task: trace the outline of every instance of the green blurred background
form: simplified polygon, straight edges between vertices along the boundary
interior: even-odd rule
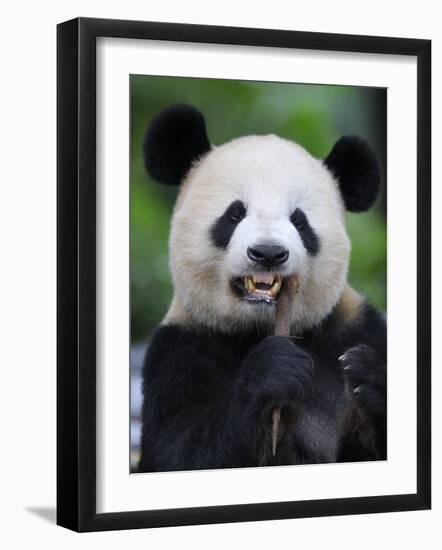
[[[142,163],[141,146],[144,134],[150,121],[159,110],[173,103],[189,103],[204,113],[211,143],[219,144],[241,135],[273,133],[298,142],[317,158],[324,158],[338,138],[345,134],[357,134],[367,139],[379,156],[385,173],[386,151],[386,89],[371,88],[255,82],[132,75],[130,79],[131,107],[131,209],[130,218],[131,326],[132,342],[145,340],[166,312],[172,296],[171,280],[169,275],[167,246],[170,218],[177,191],[152,182],[145,172]],[[365,214],[347,214],[348,229],[352,242],[350,281],[355,288],[367,296],[373,304],[384,310],[386,306],[386,205],[384,180],[383,193],[375,208]]]

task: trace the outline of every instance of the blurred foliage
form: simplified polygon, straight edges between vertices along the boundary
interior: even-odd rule
[[[146,338],[166,312],[172,296],[172,290],[168,268],[168,255],[167,246],[170,218],[177,191],[152,182],[145,172],[142,164],[141,145],[145,131],[152,117],[161,109],[173,103],[190,103],[205,114],[210,140],[216,145],[236,137],[254,133],[260,134],[273,133],[298,142],[318,158],[326,156],[337,139],[344,134],[357,134],[368,139],[385,166],[385,116],[386,90],[370,88],[182,78],[132,75],[130,81],[131,103],[131,211],[130,215],[131,293],[131,319],[132,341]],[[384,310],[386,305],[386,242],[385,199],[383,196],[374,210],[363,214],[348,214],[348,230],[353,243],[349,278],[352,285],[368,297],[371,302]]]

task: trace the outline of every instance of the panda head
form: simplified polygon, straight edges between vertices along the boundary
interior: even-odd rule
[[[296,277],[297,289],[292,308],[292,323],[297,331],[316,326],[337,304],[346,284],[350,250],[350,242],[346,232],[344,211],[363,212],[375,202],[380,184],[380,170],[376,157],[365,141],[353,136],[340,138],[324,161],[316,159],[299,145],[273,135],[240,137],[220,146],[212,146],[208,139],[203,115],[191,106],[177,105],[162,111],[152,122],[144,139],[143,150],[146,169],[155,180],[168,185],[179,185],[180,189],[172,218],[170,238],[170,263],[175,292],[170,321],[179,316],[195,323],[229,332],[254,327],[270,329],[275,319],[275,306],[281,286],[287,277]]]

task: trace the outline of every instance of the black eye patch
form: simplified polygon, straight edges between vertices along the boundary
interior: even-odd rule
[[[296,208],[290,218],[291,223],[295,226],[300,236],[304,246],[310,256],[315,256],[319,251],[320,246],[319,239],[312,227],[311,227],[305,214],[300,208]]]
[[[216,247],[226,249],[237,226],[246,215],[246,209],[242,201],[238,200],[231,203],[222,216],[219,217],[211,228],[210,232],[212,241]]]

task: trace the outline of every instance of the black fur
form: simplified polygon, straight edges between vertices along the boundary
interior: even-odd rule
[[[216,247],[226,249],[237,226],[246,215],[246,209],[244,205],[239,199],[230,204],[222,216],[220,216],[213,225],[210,231],[212,241]]]
[[[242,334],[227,335],[200,327],[161,326],[156,332],[149,347],[143,371],[143,407],[142,454],[139,466],[140,471],[180,470],[362,460],[386,457],[385,438],[385,387],[386,331],[384,318],[368,305],[363,305],[358,319],[345,324],[337,309],[317,328],[292,339],[253,332]],[[281,435],[275,458],[270,452],[271,411],[275,406],[282,408]],[[337,359],[345,352],[344,361]],[[355,386],[361,389],[354,393]]]
[[[290,218],[291,222],[297,229],[302,241],[305,248],[310,256],[315,256],[319,252],[320,244],[318,236],[310,225],[306,216],[302,209],[296,207],[296,209]]]
[[[143,144],[143,155],[145,167],[151,177],[159,182],[170,185],[179,185],[188,172],[193,163],[210,150],[210,145],[207,135],[204,117],[199,111],[189,105],[174,105],[162,111],[153,119],[147,132]]]
[[[333,174],[337,180],[347,210],[353,212],[362,212],[368,210],[374,203],[379,193],[381,178],[381,170],[377,157],[366,141],[356,136],[344,136],[338,140],[324,162],[327,167]]]
[[[353,440],[350,446],[343,438],[341,443],[342,447],[339,453],[340,460],[345,461],[349,460],[357,445],[361,446],[361,442],[363,439],[365,449],[369,452],[371,458],[386,459],[386,367],[385,362],[373,348],[362,343],[346,351],[341,359],[346,386],[346,390],[352,401],[352,407],[351,414],[344,420],[347,424],[344,429],[348,437],[353,438],[359,435],[359,442],[356,446]],[[361,430],[366,433],[360,434]]]

